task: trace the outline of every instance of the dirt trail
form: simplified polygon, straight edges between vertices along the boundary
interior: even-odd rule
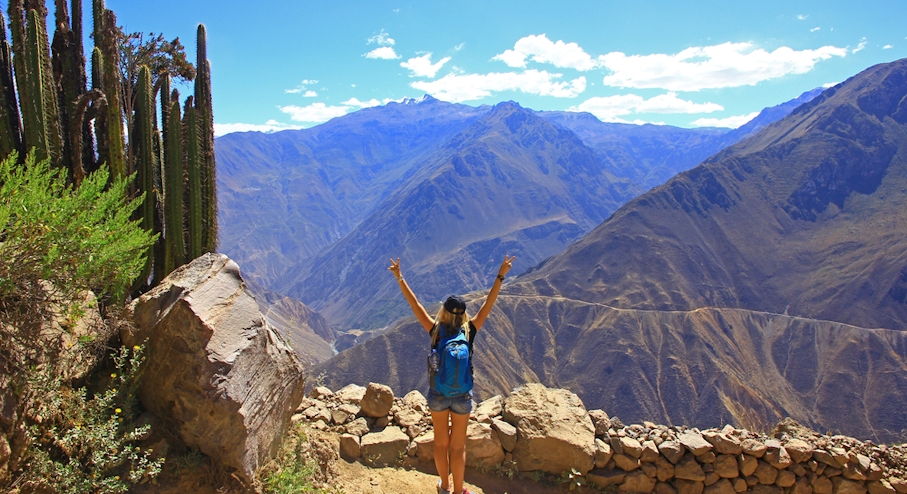
[[[345,494],[436,494],[437,477],[433,468],[408,469],[400,468],[370,468],[358,462],[350,462],[340,459],[335,464],[334,487],[341,489]],[[565,486],[551,485],[526,479],[512,479],[492,473],[488,474],[470,469],[466,472],[466,487],[475,494],[562,494],[569,492]]]

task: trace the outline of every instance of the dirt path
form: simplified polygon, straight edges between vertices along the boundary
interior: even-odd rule
[[[374,494],[378,493],[389,494],[435,494],[435,487],[438,479],[433,468],[406,469],[402,468],[370,468],[358,462],[348,462],[341,459],[335,463],[336,470],[335,487],[341,489],[346,494]],[[517,478],[512,479],[494,474],[488,474],[469,469],[466,473],[466,487],[475,494],[563,494],[568,491],[565,487]]]

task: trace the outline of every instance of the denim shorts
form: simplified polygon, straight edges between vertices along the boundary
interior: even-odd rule
[[[467,415],[471,413],[473,409],[472,391],[471,391],[455,397],[446,397],[434,389],[430,389],[427,398],[429,409],[436,412],[442,412],[449,409],[453,413],[463,415]]]

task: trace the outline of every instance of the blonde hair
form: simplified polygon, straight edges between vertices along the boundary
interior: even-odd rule
[[[462,314],[454,314],[448,311],[442,306],[439,311],[435,319],[436,323],[442,324],[450,328],[457,328],[466,326],[470,318],[467,310]]]

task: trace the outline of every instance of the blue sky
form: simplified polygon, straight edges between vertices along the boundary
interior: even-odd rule
[[[531,109],[589,111],[605,121],[663,123],[680,126],[739,126],[761,109],[789,100],[812,88],[839,82],[872,65],[907,57],[907,1],[745,1],[673,2],[641,1],[472,1],[443,2],[322,0],[318,2],[283,0],[255,2],[227,0],[158,1],[106,0],[128,31],[162,32],[169,38],[179,36],[194,57],[196,25],[204,22],[208,31],[208,53],[212,65],[215,118],[218,132],[309,127],[360,108],[431,94],[439,99],[475,106],[513,100]]]

